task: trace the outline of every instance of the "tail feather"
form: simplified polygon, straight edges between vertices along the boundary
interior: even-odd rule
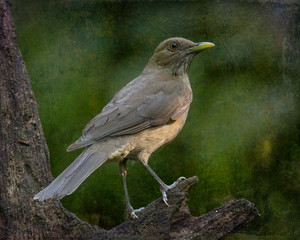
[[[70,166],[65,169],[51,184],[41,191],[34,196],[35,200],[43,201],[50,198],[55,198],[60,199],[67,195],[73,193],[86,178],[99,167],[108,159],[107,155],[100,152],[91,152],[87,149],[79,155],[73,162]]]

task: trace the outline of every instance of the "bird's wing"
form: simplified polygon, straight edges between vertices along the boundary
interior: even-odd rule
[[[108,105],[104,107],[101,113],[91,120],[83,130],[83,135],[74,143],[68,148],[68,151],[90,145],[97,141],[107,139],[105,138],[137,133],[143,130],[151,127],[163,125],[173,120],[176,120],[182,116],[188,109],[192,99],[192,93],[190,89],[183,84],[179,84],[172,82],[164,82],[164,84],[158,84],[150,90],[149,86],[145,85],[140,88],[140,84],[136,89],[130,82],[132,91],[128,91],[128,85],[117,94]],[[137,89],[140,91],[133,91]]]

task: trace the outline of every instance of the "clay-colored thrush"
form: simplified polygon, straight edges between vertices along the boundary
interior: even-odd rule
[[[67,152],[84,147],[86,148],[73,163],[69,166],[48,186],[43,190],[35,195],[34,199],[43,200],[51,198],[61,198],[74,192],[86,178],[106,161],[119,162],[119,170],[123,180],[127,209],[130,217],[136,217],[136,213],[142,209],[134,210],[129,201],[126,182],[126,163],[128,159],[140,161],[159,183],[164,202],[168,205],[166,191],[174,186],[185,177],[179,178],[176,182],[169,186],[164,183],[148,165],[148,158],[159,148],[173,140],[181,130],[186,120],[192,97],[192,92],[188,76],[188,71],[193,58],[198,53],[208,48],[213,47],[213,43],[207,42],[195,43],[189,40],[177,37],[168,39],[160,43],[141,74],[121,89],[96,117],[91,120],[84,129],[81,137],[74,143],[68,147]]]

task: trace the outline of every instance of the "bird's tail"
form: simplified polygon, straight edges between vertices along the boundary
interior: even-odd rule
[[[67,195],[73,193],[86,178],[99,167],[107,160],[109,156],[100,152],[91,152],[89,148],[88,148],[80,154],[72,163],[72,164],[65,169],[51,184],[41,191],[34,196],[35,200],[43,201],[47,199],[52,198],[60,199]]]

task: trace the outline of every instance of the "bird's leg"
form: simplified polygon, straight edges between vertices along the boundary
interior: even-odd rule
[[[181,177],[177,179],[174,183],[170,185],[166,185],[157,175],[147,163],[143,162],[142,162],[147,169],[150,173],[156,180],[160,185],[160,192],[161,190],[163,200],[168,207],[169,205],[167,201],[168,200],[167,197],[166,191],[173,188],[180,182],[186,179],[185,177]]]
[[[136,214],[136,213],[141,212],[144,208],[144,207],[134,210],[130,203],[127,187],[126,178],[127,173],[126,166],[127,159],[123,159],[119,164],[119,171],[123,181],[124,190],[125,194],[126,202],[126,209],[128,216],[129,217],[134,218],[138,218]]]

